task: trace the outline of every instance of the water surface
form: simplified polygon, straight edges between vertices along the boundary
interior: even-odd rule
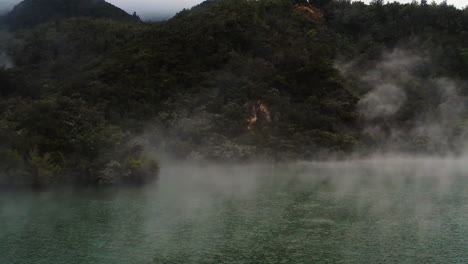
[[[0,193],[0,263],[61,263],[72,264],[95,263],[111,264],[128,263],[468,263],[468,159],[414,159],[394,158],[348,162],[238,165],[234,166],[179,164],[162,168],[161,178],[156,184],[144,187],[71,189],[65,188],[40,192],[14,191]]]

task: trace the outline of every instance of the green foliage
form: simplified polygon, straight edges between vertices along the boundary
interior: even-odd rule
[[[179,157],[198,157],[214,159],[246,159],[262,156],[277,158],[314,158],[323,153],[345,154],[355,150],[379,145],[363,136],[363,127],[357,107],[360,97],[371,88],[357,81],[359,76],[342,76],[335,67],[337,58],[354,61],[365,71],[382,58],[383,52],[401,46],[430,52],[430,67],[422,64],[417,73],[427,79],[450,77],[465,83],[468,69],[466,46],[467,12],[447,5],[406,4],[375,2],[369,6],[359,2],[323,0],[305,1],[275,0],[218,0],[205,2],[189,10],[184,10],[168,21],[156,24],[123,23],[112,14],[93,15],[77,18],[72,14],[52,22],[13,32],[14,39],[8,47],[16,66],[12,69],[0,69],[0,157],[6,163],[0,166],[0,184],[11,182],[42,185],[68,183],[114,184],[124,182],[145,182],[157,176],[158,163],[147,157],[141,148],[129,143],[135,137],[154,127],[145,143],[158,151],[169,151]],[[405,126],[418,115],[434,115],[433,106],[443,99],[432,86],[422,83],[401,83],[408,92],[408,98],[394,119],[384,122]],[[323,12],[324,21],[312,22],[294,11],[297,6],[307,2]],[[429,151],[438,148],[423,138],[407,139],[408,148]],[[459,125],[450,132],[460,136],[466,132],[466,126]],[[468,89],[462,85],[462,95],[468,95]],[[113,21],[98,19],[109,16]]]
[[[110,183],[131,182],[132,176],[135,176],[135,182],[141,182],[140,177],[137,172],[130,175],[124,175],[110,176],[115,168],[113,161],[117,162],[140,157],[142,149],[127,146],[127,137],[121,129],[108,123],[102,112],[88,105],[82,99],[59,96],[46,99],[29,101],[21,101],[11,100],[6,103],[3,118],[6,140],[8,147],[6,151],[6,162],[14,168],[18,166],[26,167],[29,180],[26,184],[30,184],[38,187],[56,184],[89,183]],[[154,178],[157,173],[151,176],[146,178]],[[135,170],[131,166],[128,170]],[[154,173],[152,167],[150,172]]]

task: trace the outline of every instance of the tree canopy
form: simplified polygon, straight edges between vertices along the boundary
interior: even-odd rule
[[[460,151],[461,143],[467,137],[468,12],[443,4],[407,4],[374,2],[368,6],[360,2],[333,0],[294,1],[287,0],[212,0],[181,12],[168,21],[152,24],[130,23],[93,16],[69,17],[35,25],[28,29],[12,30],[7,51],[15,67],[0,69],[0,135],[0,155],[5,161],[0,169],[0,184],[11,182],[43,184],[69,182],[103,183],[146,179],[147,171],[157,167],[145,153],[167,151],[180,158],[195,157],[244,160],[258,157],[309,159],[329,155],[342,156],[356,151],[368,152],[398,141],[396,148],[402,151],[441,153]],[[442,118],[444,130],[436,130],[436,122]]]

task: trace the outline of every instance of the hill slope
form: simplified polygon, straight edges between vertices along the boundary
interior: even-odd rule
[[[13,68],[0,70],[0,155],[5,162],[0,167],[5,182],[20,181],[41,184],[67,181],[93,183],[127,181],[132,178],[145,179],[145,170],[154,167],[146,154],[166,151],[183,158],[194,157],[228,160],[242,160],[263,157],[278,159],[308,159],[387,149],[409,152],[444,153],[461,151],[468,135],[467,82],[468,61],[466,35],[468,12],[445,5],[394,4],[382,5],[377,2],[371,6],[341,1],[314,1],[314,6],[286,0],[238,1],[221,0],[206,2],[190,10],[183,11],[167,22],[148,25],[87,18],[75,18],[41,25],[17,33],[8,52],[15,64]]]
[[[140,22],[138,17],[130,15],[124,11],[103,0],[24,0],[13,8],[3,19],[5,23],[14,28],[21,28],[30,27],[47,22],[74,17],[86,17],[108,19],[124,22]]]

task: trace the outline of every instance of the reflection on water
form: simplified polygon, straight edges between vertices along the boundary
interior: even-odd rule
[[[399,159],[395,158],[339,163],[304,163],[273,165],[260,164],[231,166],[211,165],[182,165],[164,167],[159,183],[142,188],[64,189],[42,192],[3,192],[0,196],[0,263],[225,263],[468,263],[468,163],[463,159]]]

